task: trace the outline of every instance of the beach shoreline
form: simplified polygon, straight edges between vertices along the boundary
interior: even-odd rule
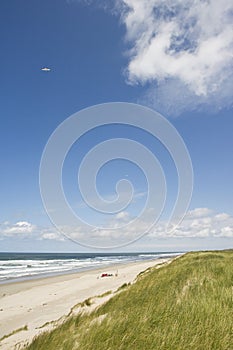
[[[69,314],[71,309],[77,304],[82,302],[87,299],[109,292],[108,298],[112,297],[114,291],[125,283],[132,283],[139,273],[153,266],[158,265],[172,261],[174,257],[170,258],[161,258],[153,260],[147,260],[139,262],[133,262],[108,266],[76,273],[58,275],[16,282],[5,283],[0,285],[0,338],[6,337],[0,343],[0,349],[13,349],[16,345],[31,341],[34,337],[46,329],[43,325],[59,319]],[[108,277],[101,277],[102,272],[112,275]],[[23,329],[10,336],[6,336],[19,329]],[[102,302],[107,301],[104,297]]]

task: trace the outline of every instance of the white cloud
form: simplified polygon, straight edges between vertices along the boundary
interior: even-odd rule
[[[233,239],[233,217],[226,213],[217,213],[207,208],[196,208],[188,212],[180,225],[174,231],[167,233],[166,228],[167,222],[163,221],[159,222],[155,227],[151,229],[145,238],[152,242],[161,239],[177,239],[192,238],[194,241],[196,238],[209,239]],[[131,216],[128,212],[124,211],[119,213],[109,220],[109,229],[91,229],[85,226],[75,227],[65,226],[60,229],[70,238],[82,244],[86,244],[92,246],[102,247],[115,246],[131,242],[139,237],[148,230],[148,224],[147,220],[140,220],[134,221],[135,218]],[[55,241],[65,241],[66,237],[52,227],[42,228],[25,221],[21,221],[11,225],[7,222],[0,225],[0,236],[4,237],[19,238],[24,238],[36,240]],[[154,215],[151,212],[149,216]]]
[[[40,240],[49,240],[64,241],[65,239],[63,235],[61,233],[52,231],[50,230],[45,230],[41,233],[40,238]]]
[[[160,222],[153,228],[149,232],[145,237],[145,239],[140,240],[141,244],[149,239],[151,243],[161,239],[179,239],[181,241],[186,238],[193,239],[195,243],[195,239],[222,239],[233,238],[233,217],[225,213],[217,213],[207,208],[197,208],[188,212],[183,221],[174,231],[167,233],[166,230],[167,222]],[[135,240],[148,230],[149,226],[147,220],[140,220],[134,221],[135,218],[130,216],[128,212],[121,212],[113,218],[109,220],[109,229],[98,229],[98,228],[91,230],[85,227],[74,228],[70,227],[63,228],[69,237],[82,244],[86,244],[92,246],[102,247],[117,246],[122,244],[126,244]]]
[[[41,227],[38,226],[26,221],[19,221],[15,223],[11,223],[8,221],[6,221],[0,224],[0,237],[12,237],[14,240],[14,237],[21,238],[25,238],[40,240],[53,240],[62,241],[65,239],[64,236],[54,229]]]
[[[169,0],[165,2],[161,0],[115,0],[121,15],[121,20],[126,29],[126,39],[132,47],[128,52],[129,62],[126,72],[128,80],[131,84],[151,84],[144,98],[149,103],[160,109],[165,109],[169,114],[176,106],[176,113],[180,113],[184,110],[198,108],[208,105],[219,109],[232,103],[232,92],[233,88],[232,77],[233,55],[233,30],[232,26],[233,14],[233,2],[229,0],[218,1],[214,0]]]
[[[41,71],[50,72],[51,70],[51,69],[47,67],[43,67],[42,69],[41,67]]]
[[[149,239],[180,238],[233,238],[233,217],[225,213],[217,213],[207,208],[198,208],[189,211],[182,222],[174,231],[167,233],[166,228],[167,222],[160,222],[155,227],[151,229],[148,235]],[[148,230],[148,222],[140,220],[135,222],[131,221],[133,219],[127,212],[123,212],[116,215],[114,219],[111,219],[110,223],[111,229],[94,229],[92,231],[80,228],[76,230],[67,228],[68,231],[73,232],[69,235],[74,239],[87,244],[94,244],[106,246],[110,244],[116,244],[122,242],[128,242],[133,240]]]
[[[212,210],[208,208],[196,208],[192,210],[187,213],[185,217],[187,221],[189,219],[191,219],[192,220],[196,218],[207,217],[213,214],[213,210]],[[223,214],[218,214],[221,215]]]
[[[121,211],[123,212],[118,212],[120,213],[116,214],[116,219],[125,220],[127,220],[129,217],[129,213],[125,211]]]
[[[36,226],[26,221],[21,221],[14,223],[16,224],[11,224],[7,221],[2,224],[1,225],[0,234],[4,235],[5,236],[23,235],[27,234],[26,235],[33,233],[36,229]]]
[[[167,235],[165,232],[166,228],[166,223],[162,223],[159,227],[157,227],[150,233],[150,237],[185,237],[194,238],[201,237],[207,238],[211,237],[218,238],[225,238],[229,237],[233,238],[233,217],[225,213],[217,213],[207,208],[198,208],[188,212],[183,221],[175,230]]]

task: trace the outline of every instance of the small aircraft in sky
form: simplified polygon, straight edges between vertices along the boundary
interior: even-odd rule
[[[41,67],[41,71],[43,71],[47,72],[51,71],[51,69],[47,67],[43,67],[42,69]]]

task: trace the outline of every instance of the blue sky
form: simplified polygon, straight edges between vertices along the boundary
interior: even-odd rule
[[[0,2],[1,63],[0,68],[1,166],[0,251],[78,251],[91,250],[69,241],[59,234],[50,222],[41,202],[39,183],[39,167],[42,153],[48,139],[57,126],[72,114],[96,104],[118,101],[142,104],[160,112],[174,125],[184,140],[192,160],[195,178],[193,195],[190,205],[188,216],[178,234],[171,237],[158,236],[154,233],[121,250],[171,250],[221,248],[233,247],[233,171],[232,152],[233,148],[232,89],[232,57],[233,38],[229,29],[231,4],[225,0],[220,11],[214,1],[200,4],[201,8],[191,6],[189,15],[197,21],[181,23],[181,19],[187,8],[169,1],[165,10],[161,2],[131,0],[107,2],[108,6],[97,7],[93,1],[40,0],[5,1]],[[175,199],[177,182],[174,166],[158,142],[153,143],[150,135],[132,128],[107,126],[95,131],[84,137],[79,145],[74,145],[64,165],[64,188],[72,205],[86,217],[90,217],[77,192],[75,179],[78,164],[90,148],[101,141],[115,137],[128,137],[141,142],[155,153],[160,160],[167,178],[169,195],[167,205],[168,213]],[[125,216],[136,215],[138,209],[145,201],[146,186],[144,177],[135,166],[122,160],[108,165],[98,178],[97,185],[101,194],[110,197],[114,194],[114,183],[123,176],[129,178],[134,185],[137,195],[131,210]],[[162,232],[167,212],[157,231]],[[41,71],[42,66],[51,68],[50,72]],[[211,21],[207,21],[207,14],[212,12]]]

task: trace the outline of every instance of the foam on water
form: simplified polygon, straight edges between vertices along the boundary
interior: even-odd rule
[[[162,258],[167,257],[171,257],[179,253],[147,253],[103,254],[78,254],[36,253],[0,253],[0,284],[11,280],[26,279],[36,277],[41,277],[45,275],[52,275],[75,272],[107,266],[115,264],[140,261]]]

